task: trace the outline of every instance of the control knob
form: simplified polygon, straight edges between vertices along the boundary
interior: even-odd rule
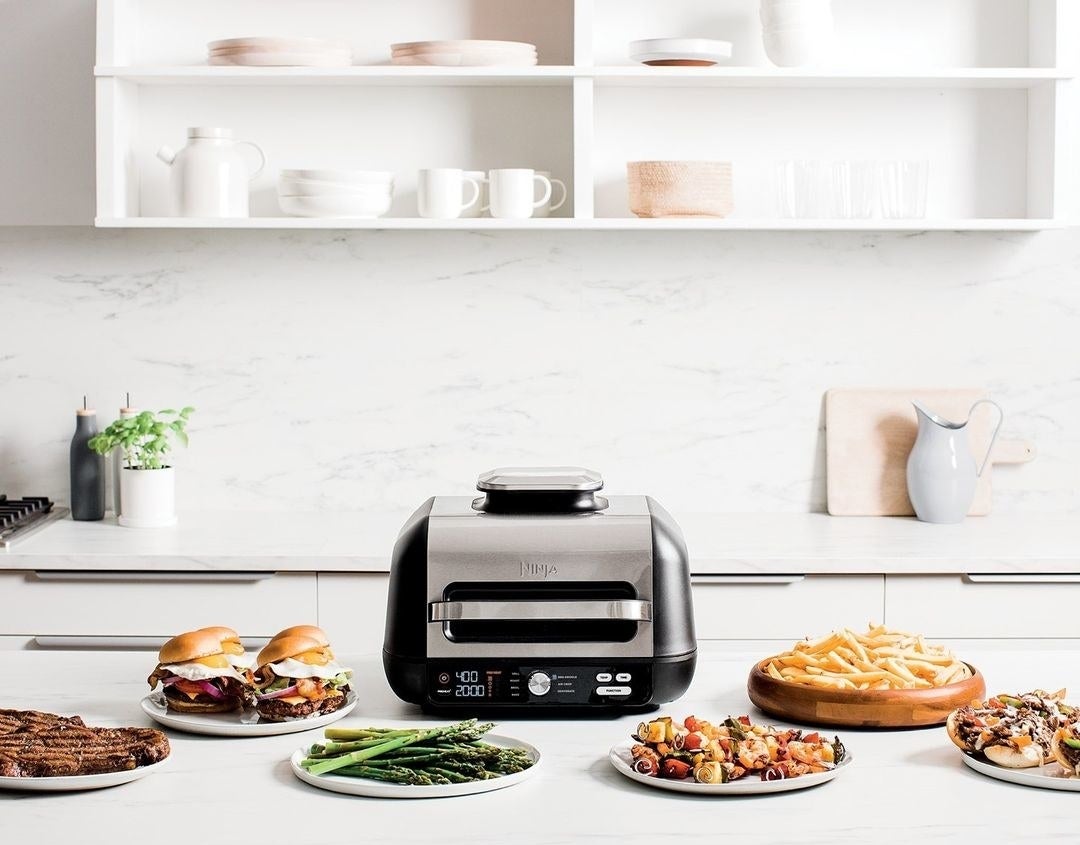
[[[544,696],[550,691],[551,685],[551,679],[549,675],[541,671],[536,671],[531,674],[528,679],[528,688],[533,695],[540,696]]]

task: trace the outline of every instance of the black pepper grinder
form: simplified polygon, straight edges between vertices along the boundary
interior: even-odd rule
[[[98,431],[95,410],[87,408],[86,396],[82,408],[76,410],[76,429],[70,446],[70,507],[73,520],[88,521],[103,520],[105,511],[105,465],[104,458],[90,449],[88,442]]]

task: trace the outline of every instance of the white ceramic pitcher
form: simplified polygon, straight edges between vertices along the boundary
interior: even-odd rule
[[[231,218],[248,216],[249,184],[264,168],[266,161],[263,151],[253,142],[233,140],[231,128],[192,127],[187,130],[188,144],[178,152],[165,145],[158,150],[157,157],[171,167],[176,214],[183,217]],[[242,149],[245,145],[253,149],[259,156],[258,168],[252,171]]]
[[[957,523],[963,520],[972,505],[978,479],[985,469],[1004,418],[1003,409],[990,399],[983,399],[974,403],[965,421],[960,423],[950,421],[929,411],[917,402],[913,403],[918,419],[918,433],[907,463],[907,484],[909,497],[917,516],[921,521],[940,524]],[[990,404],[998,411],[999,419],[981,463],[977,468],[969,441],[968,426],[973,412],[981,404]]]

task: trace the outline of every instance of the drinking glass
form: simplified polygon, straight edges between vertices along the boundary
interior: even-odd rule
[[[783,161],[777,167],[779,211],[782,218],[818,219],[826,216],[824,169],[820,161]]]
[[[829,185],[830,217],[842,219],[866,219],[872,217],[874,208],[875,166],[873,161],[833,161],[829,167]]]
[[[878,169],[882,216],[889,219],[920,219],[926,217],[926,210],[928,187],[929,162],[925,160],[899,160],[880,162]]]

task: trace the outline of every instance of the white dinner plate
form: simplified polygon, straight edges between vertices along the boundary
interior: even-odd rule
[[[345,41],[306,37],[244,37],[210,41],[207,45],[208,51],[213,52],[249,50],[253,52],[263,51],[284,52],[351,52],[351,45]]]
[[[689,38],[657,38],[630,42],[629,55],[631,60],[637,62],[690,60],[688,61],[705,61],[717,63],[730,59],[732,55],[732,42],[713,39]]]
[[[488,792],[517,785],[533,775],[539,767],[541,756],[539,750],[530,744],[513,738],[492,734],[484,737],[484,741],[500,747],[524,749],[533,761],[533,765],[524,771],[486,780],[464,783],[425,786],[388,783],[330,773],[325,775],[313,775],[299,764],[307,757],[310,745],[298,749],[290,758],[291,769],[299,779],[318,788],[348,795],[382,798],[401,798],[405,799],[454,797]]]
[[[620,773],[633,780],[658,789],[708,796],[733,796],[792,791],[813,787],[830,781],[851,764],[852,760],[850,753],[846,754],[842,762],[830,771],[771,781],[764,781],[753,775],[724,784],[702,784],[690,779],[679,780],[648,776],[633,770],[631,748],[638,743],[628,739],[610,748],[609,760]]]
[[[170,761],[171,755],[155,763],[122,771],[76,776],[42,777],[0,777],[0,790],[63,792],[91,790],[116,786],[137,780],[157,772]]]
[[[224,713],[190,714],[172,712],[165,708],[163,695],[158,691],[145,697],[141,703],[143,711],[152,719],[163,726],[190,733],[216,736],[239,737],[262,737],[301,732],[323,727],[339,720],[350,713],[355,707],[358,701],[355,691],[349,691],[345,705],[332,713],[312,718],[301,718],[278,722],[261,720],[252,708]]]
[[[525,55],[521,56],[500,51],[478,51],[463,51],[432,53],[412,55],[393,55],[390,64],[399,66],[483,67],[501,66],[506,67],[524,67],[538,65],[537,55]]]
[[[282,67],[352,67],[352,57],[347,54],[319,53],[293,53],[279,52],[277,53],[257,53],[211,54],[208,58],[208,64],[212,66]]]
[[[964,764],[978,773],[1007,782],[1037,788],[1080,792],[1080,778],[1070,776],[1062,766],[1056,762],[1044,766],[1024,769],[1015,769],[999,766],[976,755],[962,753]]]

